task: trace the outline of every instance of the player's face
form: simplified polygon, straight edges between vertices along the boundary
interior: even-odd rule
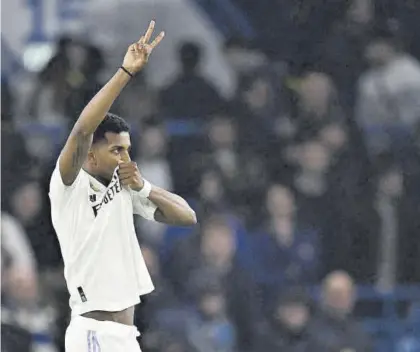
[[[105,135],[106,139],[102,142],[99,142],[92,150],[92,154],[91,158],[96,175],[104,178],[110,180],[116,167],[117,167],[120,161],[126,162],[131,160],[130,155],[131,144],[129,132],[113,133],[108,131]]]

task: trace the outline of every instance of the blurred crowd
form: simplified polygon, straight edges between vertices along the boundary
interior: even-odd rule
[[[416,1],[380,2],[375,12],[369,1],[353,0],[327,25],[304,20],[318,11],[300,0],[298,7],[285,12],[294,22],[292,34],[281,29],[282,44],[268,44],[270,36],[254,44],[239,37],[228,38],[221,49],[237,81],[234,97],[226,98],[201,74],[201,65],[207,54],[199,42],[184,42],[178,51],[179,74],[160,91],[154,91],[141,73],[131,82],[111,110],[132,124],[133,155],[144,177],[157,185],[185,196],[198,214],[200,225],[192,229],[170,227],[137,219],[138,236],[156,291],[143,298],[136,315],[144,352],[375,351],[375,342],[353,315],[357,296],[356,284],[371,284],[383,291],[391,290],[398,284],[420,283],[420,148],[420,31],[415,31],[420,15],[420,6]],[[62,272],[61,253],[49,218],[48,181],[65,137],[81,110],[103,83],[100,75],[106,61],[100,47],[66,36],[58,42],[56,53],[34,79],[32,89],[24,96],[15,92],[6,80],[2,80],[2,175],[1,260],[2,280],[2,351],[62,352],[64,333],[69,317],[68,298]],[[408,327],[402,330],[391,350],[401,352],[420,351],[420,301],[403,308]],[[42,132],[16,124],[18,114],[45,127]],[[253,5],[259,9],[270,4],[261,0]],[[321,285],[317,296],[310,288]],[[275,20],[268,17],[262,27]],[[48,128],[59,125],[61,132]]]

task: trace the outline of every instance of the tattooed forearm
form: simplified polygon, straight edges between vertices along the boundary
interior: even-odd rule
[[[75,168],[80,167],[86,159],[88,151],[90,147],[91,143],[91,136],[86,136],[82,134],[78,133],[76,137],[76,147],[72,155],[72,167]]]
[[[92,135],[88,135],[80,133],[73,133],[69,138],[61,154],[60,159],[60,171],[64,185],[71,185],[76,178],[84,162],[87,157],[88,151],[91,145],[92,139]]]

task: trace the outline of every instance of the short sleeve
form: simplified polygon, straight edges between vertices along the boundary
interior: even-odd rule
[[[72,185],[68,186],[64,184],[59,170],[59,159],[57,162],[54,170],[51,177],[50,184],[49,193],[50,197],[60,197],[63,195],[67,194],[77,187],[82,181],[83,175],[82,177],[83,172],[81,169],[79,173]]]
[[[157,207],[152,201],[147,198],[146,198],[139,196],[137,192],[133,191],[131,191],[132,198],[133,204],[133,213],[137,215],[139,215],[148,220],[154,220],[154,215],[156,211]]]

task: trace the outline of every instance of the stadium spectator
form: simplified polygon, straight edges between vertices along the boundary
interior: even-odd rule
[[[199,184],[196,191],[198,206],[198,213],[204,216],[216,213],[222,214],[223,213],[234,216],[235,209],[232,206],[231,202],[227,197],[227,193],[225,188],[220,170],[216,167],[212,166],[207,166],[199,175]]]
[[[2,289],[10,292],[10,296],[28,295],[31,297],[37,295],[38,285],[38,277],[36,259],[27,236],[24,230],[17,220],[9,214],[1,212],[1,231],[2,255],[1,259],[2,267]]]
[[[212,84],[205,79],[200,73],[203,53],[203,49],[197,44],[193,42],[184,42],[179,49],[179,59],[180,71],[176,79],[161,92],[160,101],[163,115],[167,118],[190,119],[203,122],[210,114],[217,112],[222,108],[224,104],[223,100]]]
[[[244,76],[235,98],[231,105],[233,114],[237,120],[240,140],[242,149],[256,151],[262,154],[267,148],[267,144],[273,132],[273,127],[279,114],[279,92],[273,81],[273,74],[269,75],[267,74],[255,73]]]
[[[270,309],[277,292],[283,288],[300,283],[314,283],[319,273],[319,261],[320,257],[319,234],[313,228],[309,227],[301,220],[296,212],[295,198],[290,189],[281,185],[272,185],[267,192],[266,206],[268,217],[260,230],[252,236],[251,243],[252,253],[249,258],[251,269],[256,280],[262,289],[263,295],[263,301],[265,309]]]
[[[248,41],[236,36],[232,36],[225,41],[223,51],[224,56],[235,78],[235,87],[233,97],[243,84],[244,79],[253,73],[263,72],[268,66],[270,62],[264,53],[256,47],[252,47]]]
[[[15,126],[14,116],[15,104],[13,93],[8,83],[2,80],[1,89],[1,126],[2,124],[1,133],[2,161],[1,176],[1,184],[2,192],[1,203],[2,209],[10,212],[11,206],[10,202],[13,194],[26,180],[30,176],[35,173],[35,160],[30,154],[27,146],[25,142],[25,138]]]
[[[379,156],[376,163],[377,179],[375,202],[375,216],[370,221],[379,237],[375,239],[377,252],[371,256],[376,259],[378,284],[381,288],[390,289],[398,282],[415,282],[420,276],[420,267],[418,263],[419,248],[416,234],[420,225],[417,215],[418,201],[416,195],[408,193],[407,176],[392,156],[387,154]]]
[[[372,351],[372,346],[369,338],[360,325],[354,321],[351,316],[356,298],[356,289],[352,278],[346,272],[340,271],[335,271],[326,276],[323,281],[322,288],[321,305],[320,310],[314,319],[311,330],[312,336],[324,344],[333,351],[352,350],[364,352]]]
[[[115,103],[112,110],[119,115],[124,117],[133,129],[134,128],[141,129],[142,125],[147,122],[149,117],[157,115],[159,112],[158,103],[159,95],[157,91],[148,85],[144,72],[140,72],[136,75],[136,79],[131,82],[126,88],[123,95],[120,96]]]
[[[29,103],[29,112],[31,116],[46,123],[72,125],[78,115],[91,97],[98,89],[99,84],[98,80],[98,76],[103,66],[103,60],[101,50],[94,46],[86,44],[78,40],[64,36],[59,42],[57,52],[50,60],[44,69],[40,72],[31,97]]]
[[[135,155],[137,155],[136,160],[143,177],[148,180],[154,180],[155,185],[164,189],[173,191],[173,182],[171,169],[166,157],[167,149],[167,136],[163,126],[157,122],[149,122],[142,127],[141,134]],[[165,230],[166,226],[162,224],[148,221],[138,217],[135,222],[141,233],[142,238],[156,243],[160,241]]]
[[[259,344],[259,351],[276,352],[274,351],[303,352],[325,352],[330,351],[321,342],[313,337],[309,332],[311,317],[311,312],[309,299],[303,291],[299,289],[290,289],[279,296],[270,317],[268,331],[261,336]]]
[[[302,221],[316,229],[325,229],[328,218],[328,209],[324,208],[321,204],[326,204],[327,199],[328,183],[327,174],[331,161],[331,151],[316,139],[312,139],[301,143],[298,148],[297,161],[298,169],[294,177],[293,186],[297,193],[297,200],[299,216]]]
[[[224,116],[216,116],[211,120],[208,135],[209,143],[207,153],[201,156],[202,163],[205,165],[215,165],[220,172],[226,195],[238,215],[251,223],[255,221],[259,214],[259,208],[257,205],[261,200],[267,180],[267,173],[265,169],[265,163],[261,156],[248,149],[241,148],[236,123],[231,118]]]
[[[194,319],[189,322],[187,330],[188,339],[192,347],[198,352],[234,352],[236,344],[235,327],[229,320],[226,309],[226,299],[221,288],[213,286],[214,287],[202,287],[197,295],[197,313]]]
[[[57,252],[59,249],[58,244],[54,236],[54,233],[49,221],[49,216],[46,212],[48,205],[46,202],[40,183],[36,180],[30,180],[19,187],[13,195],[11,203],[11,212],[19,221],[28,234],[30,242],[35,254],[38,264],[43,268],[53,267],[60,262],[60,258]]]
[[[357,120],[364,129],[370,152],[374,155],[390,150],[398,154],[401,159],[403,157],[411,138],[411,129],[418,127],[420,116],[420,106],[418,102],[418,96],[420,92],[420,63],[402,49],[396,33],[391,29],[382,26],[374,29],[372,36],[365,49],[365,55],[371,67],[367,72],[360,77],[356,115]]]
[[[338,95],[347,112],[352,113],[354,107],[357,82],[360,76],[366,68],[366,63],[363,57],[363,50],[365,46],[366,37],[374,20],[374,0],[352,0],[347,3],[346,15],[344,19],[338,19],[324,42],[320,42],[320,53],[321,57],[320,64],[325,71],[329,73],[337,84],[338,91]]]
[[[40,284],[38,270],[35,257],[25,232],[16,219],[8,214],[2,212],[1,216],[2,272],[2,330],[2,350],[8,351],[26,352],[33,348],[48,348],[52,352],[56,351],[54,344],[53,326],[56,317],[54,307],[50,304],[46,304],[47,299],[42,299],[40,291]]]
[[[302,75],[291,88],[295,90],[297,101],[295,117],[298,125],[298,138],[303,139],[315,134],[324,126],[328,123],[335,122],[341,122],[345,120],[345,115],[338,99],[336,85],[329,76],[324,73],[315,71],[310,71]]]
[[[141,129],[139,141],[137,150],[135,154],[137,155],[136,159],[144,177],[147,179],[153,179],[156,185],[163,188],[171,190],[173,189],[173,185],[171,173],[166,157],[168,137],[164,128],[161,123],[151,121],[143,126],[143,129]]]
[[[376,228],[370,223],[374,212],[372,199],[373,187],[370,176],[371,167],[363,146],[359,142],[359,133],[344,123],[334,122],[327,125],[321,129],[318,135],[319,142],[330,152],[330,163],[324,179],[327,184],[327,190],[323,201],[328,212],[326,220],[322,240],[324,269],[328,272],[337,268],[345,269],[359,281],[370,281],[376,272],[376,263],[374,263],[374,254],[377,248],[376,235]]]
[[[202,227],[200,236],[190,236],[179,243],[172,255],[172,260],[168,266],[172,270],[167,273],[178,289],[178,294],[188,299],[194,297],[197,288],[203,287],[205,283],[212,282],[223,287],[226,295],[226,306],[229,317],[237,328],[237,335],[239,348],[244,351],[252,349],[257,325],[259,320],[260,298],[250,276],[244,269],[240,260],[242,256],[237,253],[237,248],[240,241],[239,236],[233,229],[234,224],[224,217],[214,216],[206,220]],[[180,253],[189,253],[188,257],[180,257]],[[252,305],[248,304],[253,301]]]
[[[401,31],[401,36],[405,46],[409,52],[418,59],[420,59],[420,43],[419,36],[420,30],[418,19],[420,15],[420,7],[417,1],[409,0],[395,1],[385,0],[375,0],[375,10],[377,19],[382,22],[386,21],[386,19],[391,19],[391,23]]]

